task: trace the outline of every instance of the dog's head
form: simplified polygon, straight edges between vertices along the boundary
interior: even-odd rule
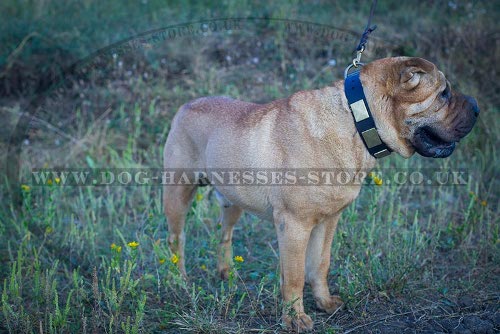
[[[422,58],[396,57],[378,60],[365,66],[361,73],[361,78],[365,91],[369,90],[369,100],[381,137],[391,149],[406,157],[410,156],[415,152],[427,157],[443,158],[449,156],[453,151],[457,142],[468,134],[474,125],[479,114],[479,108],[475,99],[453,90],[442,72],[438,70],[434,64]]]

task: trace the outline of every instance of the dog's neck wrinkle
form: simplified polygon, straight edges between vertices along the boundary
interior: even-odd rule
[[[353,117],[350,111],[344,91],[344,85],[343,80],[333,83],[333,87],[327,87],[321,90],[322,94],[317,94],[327,100],[322,102],[328,107],[323,110],[314,110],[314,112],[322,115],[318,117],[322,122],[322,126],[325,127],[325,135],[321,141],[327,145],[326,152],[341,152],[343,156],[340,159],[339,163],[351,168],[364,169],[370,169],[374,167],[376,160],[369,153],[361,139],[355,126]],[[338,132],[339,124],[345,131]],[[339,142],[343,146],[341,150],[338,146]]]
[[[386,95],[375,96],[372,92],[384,91],[381,87],[387,84],[376,79],[371,80],[370,78],[374,76],[369,73],[369,66],[365,66],[362,71],[360,77],[365,95],[371,112],[379,135],[382,141],[393,151],[406,158],[410,157],[413,153],[408,149],[408,145],[406,143],[406,139],[400,135],[404,132],[399,121],[399,118],[393,106],[391,97]]]

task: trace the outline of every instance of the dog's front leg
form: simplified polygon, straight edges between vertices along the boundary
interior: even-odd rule
[[[279,246],[281,275],[280,279],[283,302],[283,322],[289,328],[301,332],[307,331],[313,329],[313,320],[304,312],[303,299],[303,291],[305,280],[305,263],[306,251],[312,227],[312,223],[301,221],[292,214],[288,212],[275,212],[274,217],[274,224],[276,228]]]
[[[330,265],[331,250],[331,246],[339,218],[341,213],[339,213],[317,224],[312,230],[306,253],[306,281],[311,285],[316,303],[318,308],[328,313],[334,313],[343,303],[339,296],[334,295],[330,295],[327,278]]]

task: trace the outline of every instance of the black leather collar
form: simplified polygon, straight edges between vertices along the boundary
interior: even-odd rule
[[[360,66],[359,68],[347,75],[345,79],[344,86],[345,94],[351,110],[356,128],[370,154],[376,158],[381,158],[391,154],[391,150],[381,139],[376,128],[374,120],[367,102],[359,76],[360,74]]]

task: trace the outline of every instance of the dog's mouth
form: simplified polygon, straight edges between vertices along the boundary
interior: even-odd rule
[[[451,155],[455,148],[456,144],[455,142],[450,142],[446,141],[439,136],[433,129],[427,126],[424,126],[417,129],[413,137],[412,143],[416,150],[419,154],[426,157],[441,158],[445,158]]]

